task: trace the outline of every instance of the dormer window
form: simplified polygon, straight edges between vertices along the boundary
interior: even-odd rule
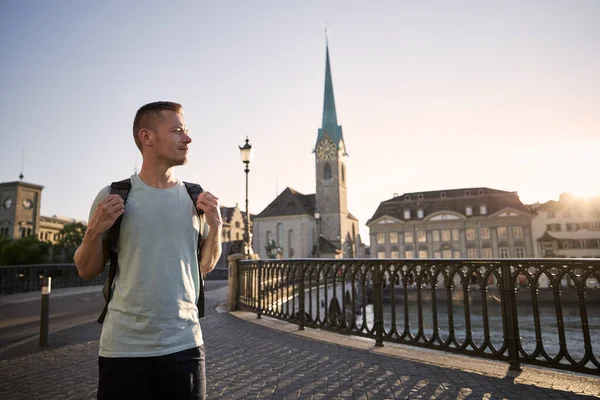
[[[418,219],[422,219],[424,216],[424,210],[422,209],[418,209],[417,211],[417,215]]]
[[[409,214],[411,214],[409,209],[405,209],[407,210],[404,210],[404,219],[410,219],[411,215]]]
[[[480,205],[480,214],[482,215],[486,215],[487,213],[487,209],[486,205]]]
[[[445,199],[446,197],[446,193],[444,192],[442,192],[440,196],[441,196],[442,199]]]
[[[473,210],[472,206],[466,206],[465,209],[465,214],[468,216],[472,216],[473,214]]]
[[[423,194],[419,194],[418,196],[418,200],[423,200],[424,199],[424,195]]]
[[[471,195],[470,190],[466,190],[464,194],[466,195],[464,196],[470,196]]]
[[[407,201],[411,199],[410,195],[406,195],[405,197],[405,201],[406,199]]]
[[[479,189],[478,193],[479,195],[483,195],[485,193],[483,189]]]

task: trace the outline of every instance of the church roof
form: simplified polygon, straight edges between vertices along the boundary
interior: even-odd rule
[[[328,44],[326,45],[326,63],[325,86],[324,92],[323,113],[322,126],[318,131],[317,144],[324,136],[328,136],[338,147],[343,138],[342,128],[337,121],[337,114],[335,104],[333,88],[329,55]]]
[[[423,210],[423,218],[440,211],[449,211],[463,215],[468,218],[490,215],[507,208],[532,214],[531,208],[523,204],[516,193],[488,188],[467,188],[459,189],[406,193],[388,200],[381,202],[374,215],[367,221],[367,225],[373,221],[383,216],[388,216],[404,221],[404,210],[410,210],[410,220],[416,220],[417,210]],[[466,206],[472,206],[472,216],[466,216]],[[486,214],[481,214],[480,209],[482,205],[486,206]]]
[[[323,236],[321,235],[319,239],[319,249],[320,253],[330,254],[332,253],[334,254],[340,250],[340,248],[330,241]]]
[[[261,218],[278,216],[307,215],[314,216],[315,208],[315,194],[305,195],[291,188],[288,187],[260,213],[256,217]]]

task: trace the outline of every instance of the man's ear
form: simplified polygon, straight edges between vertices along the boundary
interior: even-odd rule
[[[144,146],[151,146],[154,138],[154,132],[146,128],[141,128],[138,133],[138,137],[140,141]]]

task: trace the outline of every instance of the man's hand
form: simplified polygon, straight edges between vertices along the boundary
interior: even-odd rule
[[[219,207],[218,198],[213,195],[209,192],[203,192],[199,194],[196,205],[196,209],[203,211],[206,219],[206,222],[211,229],[217,230],[221,229],[222,225],[222,220]]]
[[[124,213],[125,206],[122,198],[116,194],[111,194],[99,203],[88,225],[88,229],[95,230],[100,233],[106,232],[115,222],[118,217]]]

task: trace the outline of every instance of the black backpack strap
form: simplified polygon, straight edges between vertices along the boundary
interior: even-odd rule
[[[105,306],[98,320],[99,323],[102,324],[108,311],[108,304],[112,296],[112,287],[118,266],[118,259],[117,248],[120,231],[120,227],[123,215],[120,215],[115,222],[107,232],[106,241],[108,252],[110,265],[108,278],[103,288],[103,292],[105,300]],[[131,188],[131,179],[126,179],[118,182],[113,182],[110,187],[110,194],[117,194],[126,202],[128,194]]]
[[[200,185],[188,182],[184,182],[187,191],[189,195],[192,200],[194,208],[200,216],[204,213],[202,211],[197,209],[196,205],[199,194],[204,191]],[[201,273],[199,273],[200,279],[199,297],[197,305],[199,318],[204,317],[205,302],[204,295],[204,281]],[[197,254],[198,266],[200,266],[201,258],[202,232],[200,231],[198,235]]]

